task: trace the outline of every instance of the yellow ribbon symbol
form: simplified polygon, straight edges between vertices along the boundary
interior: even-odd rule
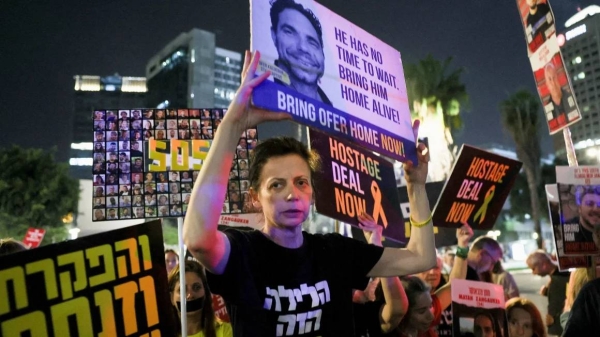
[[[473,219],[475,221],[479,216],[480,218],[479,224],[480,224],[484,221],[487,210],[488,205],[491,201],[493,198],[495,191],[495,185],[492,185],[488,191],[487,191],[485,196],[484,198],[484,202],[477,212],[476,213]]]
[[[379,217],[381,217],[384,227],[387,228],[388,222],[385,213],[381,204],[381,198],[382,198],[380,189],[376,181],[373,179],[371,186],[371,191],[374,201],[373,217],[376,224],[378,221]]]

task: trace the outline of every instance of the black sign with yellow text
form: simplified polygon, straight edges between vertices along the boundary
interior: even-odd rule
[[[173,336],[176,323],[171,315],[171,306],[168,293],[161,224],[159,220],[38,248],[0,258],[0,336],[48,336],[52,337],[73,336]]]
[[[311,149],[318,153],[322,162],[322,170],[317,176],[316,201],[315,205],[318,213],[352,225],[358,225],[357,216],[364,212],[371,215],[377,223],[383,226],[383,235],[388,239],[401,242],[405,242],[404,229],[395,180],[393,165],[389,161],[370,152],[344,141],[339,140],[314,130],[310,130],[310,137]]]
[[[452,172],[434,209],[433,216],[433,223],[439,227],[462,227],[462,222],[466,222],[475,230],[488,229],[492,228],[507,198],[522,165],[521,162],[470,146],[463,145],[453,168]]]

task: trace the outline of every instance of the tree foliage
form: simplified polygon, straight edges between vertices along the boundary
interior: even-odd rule
[[[526,90],[520,90],[501,103],[500,107],[502,123],[505,129],[511,136],[515,143],[517,157],[523,164],[523,169],[526,177],[530,198],[530,206],[532,219],[534,223],[534,229],[538,234],[538,247],[542,249],[543,239],[541,231],[541,203],[539,191],[541,180],[541,136],[540,129],[543,121],[543,117],[540,110],[539,97]]]
[[[28,228],[33,227],[46,229],[51,236],[61,236],[54,240],[63,240],[61,233],[65,233],[63,217],[70,213],[76,214],[79,195],[79,185],[77,180],[70,177],[67,164],[57,163],[52,152],[45,151],[38,149],[24,149],[13,145],[13,147],[0,150],[0,204],[0,237],[13,237],[19,240],[23,238]],[[52,237],[47,236],[42,243],[52,243]]]

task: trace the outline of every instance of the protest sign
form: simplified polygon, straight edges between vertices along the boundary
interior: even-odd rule
[[[488,229],[492,228],[507,198],[522,165],[521,162],[467,145],[463,145],[454,166],[451,174],[444,187],[442,194],[438,200],[433,212],[433,223],[440,227],[462,227],[462,222],[466,222],[475,230]]]
[[[319,154],[322,164],[322,168],[315,178],[317,184],[315,206],[318,213],[341,221],[348,224],[358,226],[357,216],[364,212],[370,214],[379,225],[383,226],[383,235],[389,239],[401,242],[405,241],[404,230],[392,163],[383,158],[349,143],[332,137],[317,131],[309,130],[311,149]]]
[[[270,70],[272,76],[253,90],[252,97],[253,104],[266,109],[288,113],[298,122],[313,127],[338,138],[351,141],[363,147],[399,161],[411,160],[416,163],[416,150],[400,53],[360,28],[312,0],[279,0],[275,1],[251,0],[251,49],[261,51],[260,73]]]
[[[453,279],[451,288],[452,296],[453,336],[484,336],[508,337],[509,334],[505,310],[505,297],[502,285],[458,279]]]
[[[45,234],[45,230],[41,228],[29,228],[23,240],[23,242],[27,247],[32,248],[37,248],[41,243],[43,239]]]
[[[560,219],[560,207],[557,184],[545,185],[546,196],[548,201],[549,217],[552,227],[552,231],[556,249],[557,260],[559,267],[559,271],[567,271],[571,268],[586,268],[591,266],[590,258],[585,256],[566,256],[564,250],[564,242],[561,222]]]
[[[581,120],[581,116],[570,80],[565,67],[557,37],[554,17],[549,3],[545,0],[516,0],[524,30],[527,44],[527,50],[539,95],[542,103],[550,134],[556,133],[570,125]]]
[[[8,258],[0,259],[0,330],[2,336],[157,336],[172,336],[175,325],[167,285],[166,269],[164,260],[162,230],[159,220],[47,246],[15,254]]]
[[[594,166],[582,166],[576,167],[556,166],[556,176],[558,188],[558,194],[560,205],[560,216],[562,231],[562,237],[564,241],[564,253],[567,255],[595,255],[598,250],[593,240],[593,227],[600,224],[600,167]]]
[[[94,176],[93,221],[139,218],[176,217],[185,215],[191,195],[192,187],[210,148],[214,134],[220,125],[226,109],[141,109],[137,110],[94,110],[94,161],[93,172]],[[247,130],[241,135],[230,171],[226,199],[222,210],[222,214],[251,213],[256,212],[248,196],[249,183],[248,179],[250,155],[257,143],[257,130],[253,128]]]

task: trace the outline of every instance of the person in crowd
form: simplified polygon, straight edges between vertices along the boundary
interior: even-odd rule
[[[494,265],[491,271],[489,272],[492,280],[492,283],[502,285],[504,290],[505,300],[508,300],[515,297],[519,297],[519,290],[515,280],[513,276],[509,272],[505,271],[500,260],[498,260]]]
[[[570,277],[570,272],[560,272],[557,266],[546,252],[542,250],[538,250],[531,253],[526,260],[527,265],[531,269],[533,274],[543,277],[550,276],[548,283],[540,289],[540,294],[548,297],[548,306],[546,318],[546,325],[549,335],[561,336],[563,330],[560,324],[560,316],[564,308],[566,296],[566,287]]]
[[[474,241],[471,248],[468,253],[467,260],[468,263],[467,280],[491,282],[491,278],[487,279],[482,279],[483,274],[491,270],[495,263],[502,258],[503,252],[499,243],[491,237],[481,236]]]
[[[187,333],[187,337],[229,337],[233,336],[232,328],[230,324],[217,319],[212,306],[212,295],[208,285],[204,271],[202,267],[198,262],[191,260],[185,260],[186,305]],[[172,305],[172,310],[175,321],[180,322],[182,312],[180,285],[180,276],[179,265],[176,265],[169,274],[168,281],[168,287]],[[177,330],[177,335],[181,337],[181,324],[176,324]]]
[[[189,208],[184,221],[184,242],[192,254],[208,271],[208,279],[213,291],[223,297],[235,314],[232,322],[236,336],[261,336],[276,335],[278,322],[291,314],[298,315],[321,310],[320,325],[305,325],[304,333],[331,336],[349,336],[353,334],[352,324],[347,324],[352,315],[352,289],[364,289],[369,277],[383,277],[413,274],[434,267],[436,260],[431,214],[425,188],[429,155],[426,146],[420,142],[417,149],[417,164],[410,161],[404,162],[411,213],[411,236],[406,248],[382,248],[335,234],[313,235],[302,231],[302,223],[308,218],[314,198],[313,179],[318,166],[318,157],[299,141],[288,137],[266,140],[256,147],[251,165],[250,190],[253,202],[262,209],[265,225],[261,230],[243,231],[231,227],[218,232],[217,227],[227,188],[228,171],[221,168],[231,166],[239,138],[243,131],[263,122],[290,119],[291,115],[261,110],[250,105],[251,90],[271,75],[269,71],[254,77],[261,55],[256,51],[252,56],[247,52],[242,74],[242,83],[229,107],[210,149],[194,187]],[[285,288],[292,294],[313,289],[323,295],[317,300],[296,301],[280,295],[277,302],[271,293]],[[300,325],[287,326],[286,335],[299,334]],[[415,139],[418,133],[418,120],[414,125]]]
[[[168,275],[178,264],[179,262],[179,255],[172,249],[166,249],[165,252],[165,261],[167,272]]]
[[[356,290],[353,297],[354,307],[354,314],[355,336],[360,337],[371,337],[382,336],[389,333],[395,329],[398,325],[408,309],[408,300],[401,284],[400,279],[396,276],[388,277],[377,278],[370,282],[364,292]],[[370,215],[365,215],[360,217],[360,224],[366,239],[368,243],[381,247],[382,245],[382,226],[378,225]],[[375,289],[380,283],[379,296],[375,296]]]
[[[462,227],[458,229],[456,234],[458,242],[458,247],[463,249],[457,253],[458,260],[456,259],[447,284],[437,290],[432,294],[430,285],[418,276],[402,277],[402,284],[408,297],[409,303],[408,311],[402,320],[398,328],[399,336],[414,336],[437,337],[435,330],[441,319],[442,311],[452,303],[451,292],[452,279],[466,279],[468,264],[467,260],[469,241],[473,235],[473,231],[468,224],[464,223]]]
[[[438,255],[438,261],[437,266],[427,271],[420,273],[414,275],[418,277],[429,285],[431,295],[433,296],[437,290],[443,287],[447,284],[449,278],[449,274],[444,276],[442,273],[443,264],[442,260]],[[452,311],[450,306],[443,308],[439,323],[436,328],[438,335],[443,336],[452,336]],[[449,272],[451,272],[451,268]]]
[[[541,314],[535,304],[529,299],[518,297],[514,297],[507,301],[505,305],[506,313],[508,321],[509,333],[509,337],[545,337],[547,336]]]
[[[12,238],[2,238],[4,239],[0,239],[0,256],[2,256],[28,250],[27,246],[21,242],[16,240]]]

